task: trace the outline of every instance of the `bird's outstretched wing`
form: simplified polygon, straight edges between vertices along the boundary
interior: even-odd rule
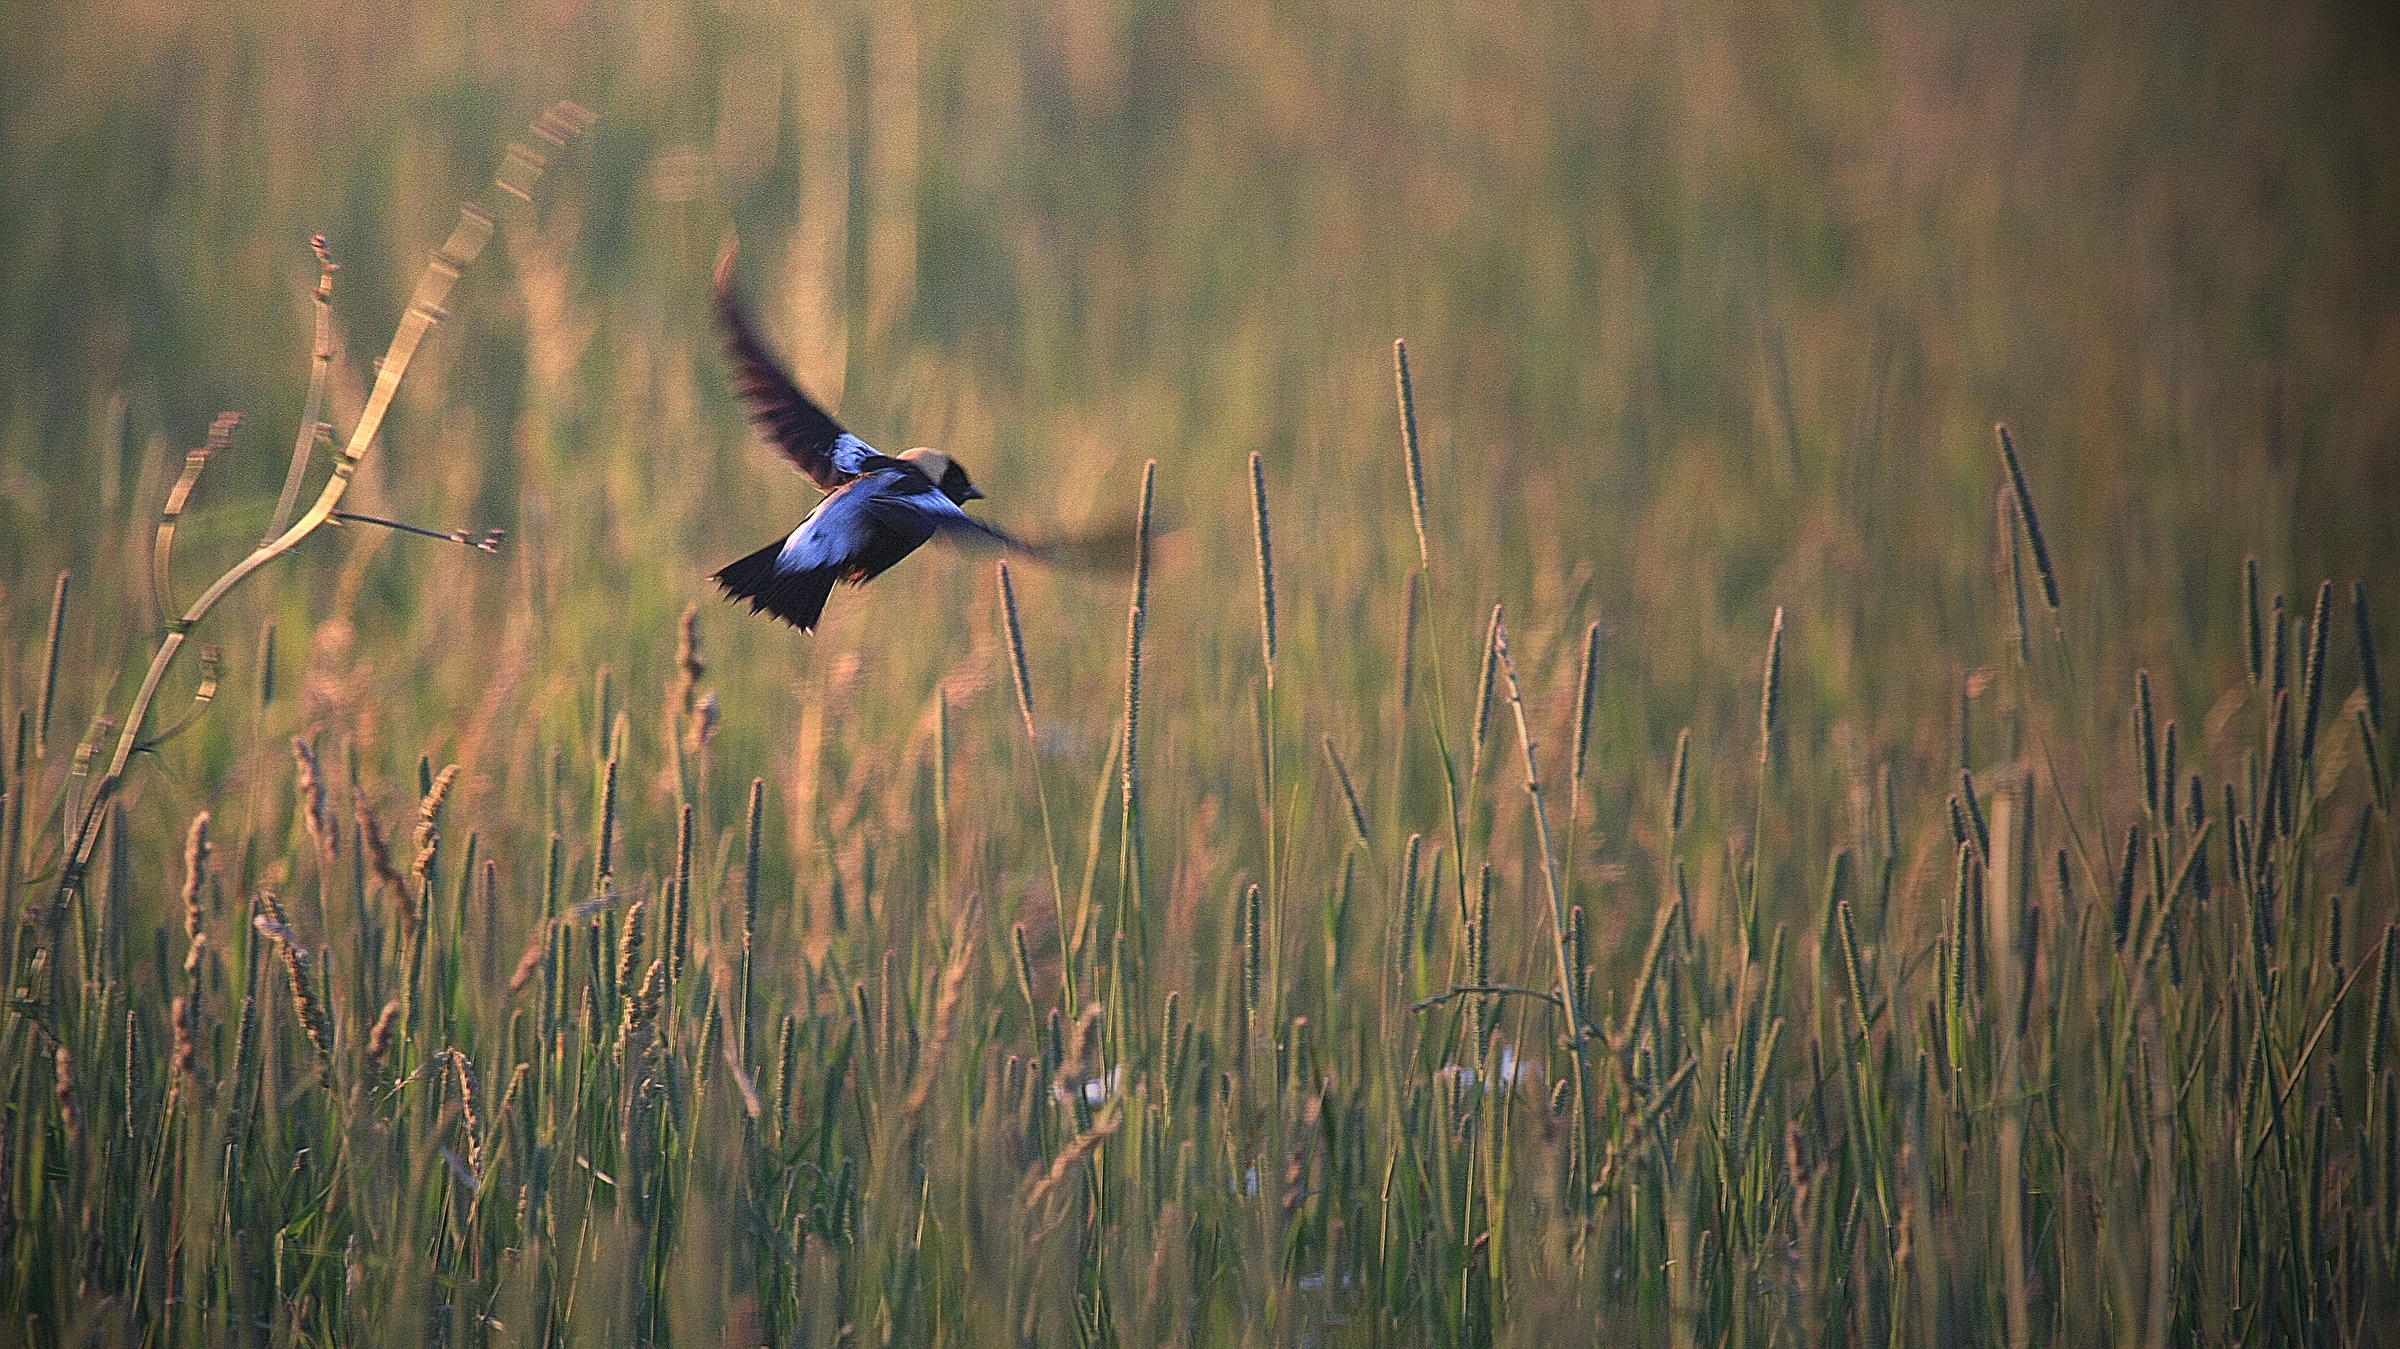
[[[893,463],[844,428],[795,385],[763,343],[733,284],[734,248],[729,240],[720,254],[715,272],[714,308],[734,368],[732,386],[752,420],[818,489],[829,492],[860,474]]]
[[[867,500],[867,511],[883,528],[913,539],[910,545],[936,537],[965,546],[996,547],[1039,559],[1048,559],[1048,549],[968,514],[945,494],[928,486],[922,490],[880,492]]]

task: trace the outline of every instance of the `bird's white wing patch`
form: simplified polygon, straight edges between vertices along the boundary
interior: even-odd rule
[[[784,574],[844,563],[856,556],[868,543],[874,523],[864,508],[865,497],[853,486],[846,486],[824,500],[786,539],[777,557],[776,571]]]
[[[856,475],[866,472],[866,465],[873,459],[880,457],[876,450],[854,434],[845,431],[834,439],[828,455],[836,468],[845,473]]]
[[[868,500],[867,507],[882,523],[895,528],[925,529],[933,535],[958,544],[1001,547],[1033,556],[1046,556],[1046,550],[967,513],[960,505],[936,489],[899,494],[880,494]]]
[[[878,504],[881,508],[897,515],[914,515],[928,520],[938,528],[950,527],[962,522],[973,521],[958,504],[938,490],[927,490],[898,495],[885,496]]]

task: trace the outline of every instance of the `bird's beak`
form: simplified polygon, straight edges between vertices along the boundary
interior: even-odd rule
[[[977,500],[984,499],[985,494],[980,488],[970,484],[964,491],[964,500]]]

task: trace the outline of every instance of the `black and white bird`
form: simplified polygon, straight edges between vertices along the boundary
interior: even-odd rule
[[[962,466],[939,449],[918,447],[888,457],[842,427],[795,384],[765,347],[732,285],[732,249],[719,258],[715,281],[715,310],[733,364],[733,388],[755,424],[826,496],[792,533],[715,572],[715,579],[729,597],[813,633],[834,583],[865,584],[935,537],[1041,555],[1046,551],[965,513],[963,504],[984,497]]]

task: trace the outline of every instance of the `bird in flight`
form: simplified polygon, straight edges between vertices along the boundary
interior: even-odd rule
[[[826,496],[790,534],[717,571],[713,577],[730,598],[812,633],[836,580],[862,586],[935,537],[1041,555],[1046,551],[963,511],[963,504],[984,497],[962,466],[938,448],[911,448],[894,457],[885,455],[842,427],[793,382],[766,348],[732,284],[733,250],[729,243],[717,262],[714,307],[733,366],[733,388],[754,423]]]

